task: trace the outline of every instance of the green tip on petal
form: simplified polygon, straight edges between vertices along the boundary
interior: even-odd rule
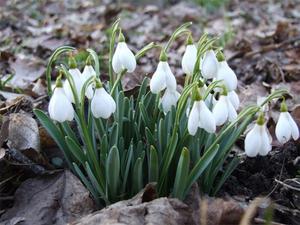
[[[68,64],[70,69],[74,69],[77,68],[77,64],[75,58],[73,56],[69,56]]]
[[[228,91],[225,85],[222,85],[222,90],[224,91],[220,94],[226,96],[228,95]]]
[[[98,89],[102,88],[103,87],[102,83],[100,79],[95,79],[95,88]]]
[[[192,100],[197,101],[203,100],[202,99],[202,98],[200,94],[200,89],[198,87],[194,87],[193,89],[192,96]]]
[[[186,45],[192,45],[193,43],[193,39],[191,33],[189,33],[189,34],[186,41]]]
[[[281,104],[280,111],[281,112],[288,112],[288,109],[284,98]]]
[[[62,88],[63,86],[61,79],[62,77],[62,71],[59,71],[59,76],[57,77],[55,86],[58,88]]]
[[[219,50],[216,55],[217,60],[220,62],[225,61],[225,57],[223,53],[221,53],[223,52]]]
[[[166,62],[168,58],[166,53],[165,50],[162,50],[159,58],[160,61]]]
[[[121,30],[120,29],[118,40],[118,42],[125,42],[125,38]]]
[[[89,66],[92,65],[92,60],[90,55],[89,55],[86,60],[86,63],[85,64]]]
[[[262,112],[261,111],[257,119],[256,123],[261,126],[265,123],[264,113]]]

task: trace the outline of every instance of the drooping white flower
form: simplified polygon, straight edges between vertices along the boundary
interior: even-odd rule
[[[77,65],[74,57],[70,57],[69,60],[69,72],[74,81],[75,89],[77,94],[79,98],[80,99],[83,82],[84,81],[81,73],[77,67]],[[74,103],[74,98],[73,94],[69,81],[66,79],[64,82],[63,87],[66,95],[70,101]]]
[[[101,117],[102,118],[107,119],[115,112],[116,108],[116,104],[114,100],[111,95],[109,95],[103,87],[99,86],[97,86],[94,95],[91,102],[91,111],[94,117],[97,118]]]
[[[299,138],[299,131],[298,127],[296,123],[293,119],[290,114],[287,110],[287,107],[284,100],[281,105],[281,112],[275,129],[275,133],[277,138],[279,142],[283,144],[290,140],[292,137],[295,141],[296,140]]]
[[[161,100],[162,107],[164,112],[166,113],[171,110],[172,106],[176,106],[178,100],[180,96],[180,95],[176,90],[172,90],[167,88]]]
[[[226,121],[230,121],[231,122],[237,118],[237,113],[228,96],[222,95],[221,95],[219,99],[215,105],[212,112],[217,126],[223,125]]]
[[[68,98],[66,96],[60,80],[60,78],[58,78],[57,85],[52,95],[49,103],[48,110],[51,120],[52,119],[59,122],[70,121],[72,121],[74,117],[74,110],[72,105]]]
[[[120,32],[119,41],[112,59],[112,66],[115,73],[120,73],[122,70],[127,69],[127,72],[131,73],[132,72],[135,70],[136,66],[136,60],[134,55],[132,51],[130,50],[125,42],[125,38],[124,37]]]
[[[244,146],[246,155],[250,157],[254,157],[258,155],[264,156],[268,154],[269,150],[270,152],[272,148],[271,142],[272,144],[272,138],[267,129],[263,113],[261,113],[258,118],[255,125],[254,126],[247,134],[244,142]]]
[[[88,64],[84,67],[84,69],[82,73],[83,80],[83,84],[89,79],[91,78],[89,77],[96,77],[96,73],[92,65]],[[87,87],[85,95],[89,99],[91,99],[93,96],[94,91],[93,90],[93,85],[91,84]]]
[[[192,75],[193,73],[193,72],[197,57],[197,49],[195,45],[194,44],[190,44],[186,46],[186,49],[182,59],[182,69],[186,75]]]
[[[200,101],[195,101],[191,110],[188,120],[188,131],[190,135],[195,135],[198,129],[199,128],[203,128],[206,132],[210,133],[214,133],[216,130],[216,126],[215,121],[213,115],[207,107],[204,101],[202,100],[198,100]]]
[[[218,68],[218,61],[213,50],[210,50],[206,52],[200,64],[200,69],[203,77],[207,79],[215,78],[217,76]]]
[[[225,85],[229,92],[230,91],[235,90],[237,87],[237,79],[236,75],[232,69],[229,66],[225,60],[220,62],[219,61],[219,65],[217,75],[217,80],[222,80],[223,84]]]
[[[240,101],[238,96],[236,92],[235,91],[232,91],[228,92],[228,97],[235,110],[237,110],[239,107]]]
[[[176,90],[176,86],[177,86],[175,77],[171,70],[167,61],[160,61],[158,64],[157,68],[152,77],[150,81],[150,89],[152,93],[157,94],[161,91],[165,89],[166,87],[171,90]]]

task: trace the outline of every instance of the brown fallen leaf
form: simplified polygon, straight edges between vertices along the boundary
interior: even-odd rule
[[[3,224],[11,224],[17,218],[22,218],[22,225],[45,224],[43,225],[49,224],[62,225],[93,211],[95,206],[86,189],[78,179],[78,178],[68,171],[63,171],[65,172],[50,176],[44,176],[26,180],[17,190],[15,194],[15,202],[13,207],[9,209],[1,216],[0,223]]]

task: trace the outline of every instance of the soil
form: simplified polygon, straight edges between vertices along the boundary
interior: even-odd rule
[[[300,209],[299,199],[300,197],[300,192],[286,187],[276,182],[276,180],[283,181],[294,178],[300,175],[299,173],[300,165],[296,158],[300,156],[300,144],[295,142],[289,142],[283,146],[275,148],[270,155],[263,157],[250,158],[248,157],[241,163],[225,183],[219,195],[224,196],[228,195],[242,197],[245,201],[249,201],[258,196],[270,197],[275,204],[275,221],[281,222],[285,224],[300,224],[300,218],[298,214],[293,216],[289,215],[294,210]],[[286,210],[279,210],[283,208]]]

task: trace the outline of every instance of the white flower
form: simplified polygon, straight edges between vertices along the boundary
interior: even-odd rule
[[[167,88],[161,100],[162,107],[164,112],[166,113],[171,110],[172,106],[176,106],[178,100],[180,96],[180,94],[175,90],[171,90]]]
[[[111,114],[115,112],[116,108],[116,104],[114,100],[106,91],[103,87],[99,88],[96,88],[94,95],[91,102],[91,111],[94,117],[98,118],[100,117],[106,119],[108,119],[111,115]]]
[[[245,149],[246,155],[250,157],[254,157],[258,155],[258,154],[263,156],[267,155],[270,150],[271,152],[272,147],[271,145],[272,139],[270,135],[268,135],[268,130],[267,132],[266,124],[260,125],[256,123],[252,129],[246,136],[244,145]]]
[[[226,61],[220,61],[219,64],[217,76],[217,80],[223,80],[224,85],[225,85],[229,92],[230,91],[235,90],[237,86],[237,79],[236,75],[232,69],[229,66]]]
[[[69,73],[70,73],[74,81],[75,87],[75,89],[79,98],[80,99],[82,87],[83,85],[83,80],[81,72],[76,68],[71,68],[70,70],[69,68]],[[65,80],[64,84],[63,85],[64,90],[66,95],[70,101],[74,103],[74,98],[72,90],[68,80]]]
[[[83,84],[91,77],[96,77],[96,73],[94,69],[91,65],[86,65],[84,68],[83,72],[82,73],[83,80]],[[93,96],[93,85],[91,84],[87,87],[85,95],[89,99],[91,99]]]
[[[118,43],[114,54],[112,60],[112,66],[115,73],[120,73],[122,70],[127,69],[127,72],[131,72],[130,73],[134,71],[136,67],[136,60],[134,55],[127,45],[124,41]]]
[[[52,119],[59,122],[70,121],[72,121],[74,117],[74,110],[72,105],[68,98],[66,96],[63,88],[61,87],[56,87],[54,90],[54,91],[49,103],[48,109],[51,120]]]
[[[217,126],[223,125],[227,120],[231,122],[236,119],[237,115],[237,114],[228,96],[221,95],[219,99],[215,105],[212,112]]]
[[[235,91],[232,91],[228,92],[228,97],[235,110],[237,110],[239,107],[240,101],[238,96],[236,92]]]
[[[167,61],[160,61],[155,72],[154,73],[150,81],[150,89],[152,93],[156,94],[163,90],[167,87],[170,90],[176,90],[176,80],[174,75],[171,70]]]
[[[207,79],[215,78],[217,76],[218,66],[218,61],[213,50],[210,50],[206,52],[203,59],[200,64],[202,76]]]
[[[197,57],[197,49],[195,45],[193,44],[191,44],[186,46],[186,49],[182,59],[182,70],[183,70],[185,74],[190,75],[194,74],[193,73],[193,72]]]
[[[297,140],[299,137],[299,130],[296,123],[291,116],[289,112],[281,112],[275,129],[275,133],[277,138],[279,142],[283,144],[290,140],[292,136],[293,140]]]
[[[199,100],[201,101],[195,101],[191,110],[188,120],[188,131],[190,135],[195,135],[198,129],[198,128],[202,128],[209,133],[214,133],[216,130],[216,126],[215,121],[213,115],[207,107],[203,100]]]

